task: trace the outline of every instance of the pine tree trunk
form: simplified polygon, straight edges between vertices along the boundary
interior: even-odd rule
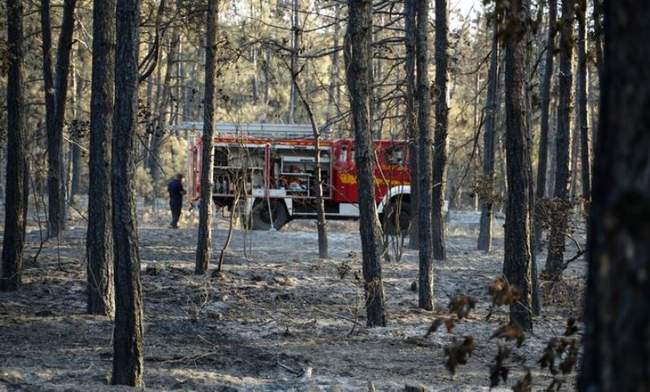
[[[326,124],[329,125],[332,121],[332,119],[340,115],[340,103],[338,100],[337,92],[340,90],[339,85],[339,50],[334,50],[331,55],[331,61],[330,78],[328,86],[328,102],[326,118]],[[336,49],[339,45],[340,35],[340,29],[341,23],[334,23],[333,41],[333,45]],[[341,4],[337,2],[334,6],[335,7],[334,16],[335,20],[339,20],[341,13]]]
[[[433,262],[432,213],[433,204],[432,189],[432,153],[431,148],[432,142],[430,120],[431,101],[430,97],[428,73],[428,22],[429,0],[416,0],[416,63],[417,69],[416,86],[417,90],[416,95],[418,103],[417,117],[418,141],[418,161],[417,166],[422,169],[418,171],[418,225],[419,266],[418,277],[418,307],[432,311],[434,306],[433,285]]]
[[[8,60],[7,85],[7,153],[5,211],[5,218],[0,281],[0,291],[16,291],[21,283],[27,206],[27,189],[26,131],[25,124],[23,74],[24,51],[23,32],[23,6],[21,0],[6,0],[7,20],[7,38]]]
[[[448,45],[447,28],[447,0],[435,0],[435,58],[436,66],[434,91],[432,95],[435,100],[435,126],[433,164],[432,219],[433,255],[436,260],[442,260],[446,259],[445,238],[445,224],[443,216],[444,198],[444,177],[447,155],[448,110],[447,103],[447,70],[448,62],[447,49]]]
[[[570,169],[569,171],[570,175],[569,196],[570,200],[574,200],[578,195],[579,190],[578,187],[579,186],[578,182],[580,170],[578,170],[579,164],[580,142],[579,113],[576,106],[573,128],[571,129],[570,148],[571,149],[570,156]],[[575,80],[576,103],[577,105],[577,96],[579,87],[578,83],[579,73],[576,67],[574,74],[576,75]]]
[[[594,44],[595,52],[594,54],[597,67],[598,77],[599,81],[601,80],[603,71],[603,2],[604,0],[593,0],[592,8],[594,25]]]
[[[593,36],[594,55],[596,63],[599,91],[602,92],[601,84],[603,69],[603,0],[593,0],[592,8],[594,25]],[[593,129],[592,136],[592,150],[595,150],[595,145],[598,134],[598,121],[594,121],[592,124]],[[597,101],[595,105],[599,112],[600,101]]]
[[[5,197],[6,175],[6,144],[2,143],[1,142],[7,140],[7,133],[5,129],[0,129],[0,196],[0,201],[4,203]]]
[[[508,187],[506,209],[504,265],[504,274],[510,283],[523,293],[523,299],[510,307],[510,320],[526,330],[532,329],[532,262],[530,244],[530,184],[528,164],[527,130],[525,124],[525,62],[526,10],[522,0],[513,0],[510,5],[506,18],[510,20],[512,32],[507,36],[505,46],[506,64],[505,75],[507,182]]]
[[[548,35],[546,44],[545,65],[543,76],[541,83],[541,112],[540,137],[538,155],[537,179],[536,186],[536,205],[545,198],[546,193],[548,164],[549,137],[551,85],[554,69],[555,45],[557,10],[557,0],[549,0],[548,5],[549,9],[548,30]],[[543,229],[541,219],[541,212],[537,207],[534,219],[534,246],[535,252],[540,252],[542,239]]]
[[[82,158],[81,147],[82,139],[79,130],[79,125],[82,120],[81,107],[81,103],[83,96],[83,92],[84,88],[83,81],[78,71],[74,76],[75,80],[75,113],[76,126],[72,135],[70,147],[72,150],[72,167],[70,192],[69,197],[70,203],[74,204],[75,201],[74,196],[80,193],[81,181],[81,172]],[[78,54],[81,50],[77,50]]]
[[[212,177],[213,147],[214,116],[215,106],[215,84],[216,48],[218,0],[208,0],[207,20],[205,74],[204,114],[203,125],[200,192],[199,226],[195,273],[204,275],[208,268],[211,257],[211,244],[212,240],[211,225],[212,195],[213,181]]]
[[[138,248],[137,223],[134,183],[135,161],[135,146],[138,104],[138,59],[140,0],[117,0],[116,11],[117,30],[115,80],[115,104],[113,121],[112,150],[112,190],[116,307],[113,340],[114,347],[112,385],[129,385],[139,387],[143,385],[144,348],[143,339],[143,309],[142,290],[140,280],[140,260]]]
[[[324,259],[329,258],[329,247],[327,233],[327,222],[325,212],[325,206],[323,196],[323,188],[321,164],[321,155],[320,132],[317,126],[315,116],[311,106],[307,100],[307,98],[298,84],[297,75],[292,75],[292,82],[297,93],[307,113],[312,129],[314,141],[315,159],[315,166],[314,183],[315,181],[314,194],[316,207],[317,223],[318,242],[319,258]]]
[[[383,59],[377,58],[373,55],[372,66],[372,78],[373,82],[372,103],[372,110],[371,108],[372,118],[371,128],[374,140],[381,140],[383,137],[383,131],[382,127],[383,123],[382,118],[382,98],[384,94],[383,72]],[[374,30],[372,41],[376,42],[380,40],[380,31],[385,24],[384,13],[377,14],[378,21],[376,22],[377,26]]]
[[[406,53],[405,66],[406,94],[405,98],[406,108],[405,118],[406,130],[406,134],[409,139],[409,171],[411,180],[410,219],[411,217],[408,247],[412,249],[418,249],[419,202],[418,179],[418,132],[416,114],[415,92],[416,90],[415,84],[416,30],[416,9],[417,5],[416,0],[405,0],[405,49]]]
[[[160,155],[163,141],[165,134],[165,128],[169,122],[168,109],[170,99],[171,81],[173,74],[173,49],[174,45],[170,45],[167,51],[166,64],[164,78],[162,82],[162,86],[159,86],[158,107],[158,114],[156,115],[154,131],[151,142],[148,165],[150,171],[153,184],[153,196],[154,200],[159,196],[160,190],[161,178],[163,174],[160,161]]]
[[[588,244],[588,271],[585,316],[584,352],[579,380],[579,391],[650,391],[650,347],[647,340],[650,323],[648,308],[648,295],[650,291],[650,191],[650,113],[647,106],[650,101],[650,69],[647,62],[650,51],[650,9],[645,2],[630,0],[610,1],[605,1],[605,62],[601,81],[602,101],[597,149],[595,154],[593,200],[590,209]]]
[[[556,167],[555,163],[557,159],[556,154],[557,146],[555,142],[548,142],[548,167],[546,189],[546,195],[553,195],[556,175]],[[557,117],[558,113],[557,102],[557,83],[554,83],[554,87],[552,88],[551,95],[553,98],[550,103],[551,107],[549,119],[549,141],[555,141],[557,133]],[[560,72],[556,72],[556,74]]]
[[[41,17],[44,79],[46,100],[46,110],[48,166],[48,234],[50,238],[58,236],[65,229],[65,191],[63,149],[63,132],[70,63],[70,57],[74,24],[74,11],[77,0],[64,0],[63,17],[58,43],[56,61],[56,75],[54,84],[51,63],[51,36],[50,7],[49,0],[41,0]]]
[[[576,106],[577,118],[576,129],[579,130],[581,170],[581,196],[586,200],[590,199],[591,188],[590,167],[590,152],[589,129],[587,109],[587,65],[586,42],[586,0],[578,0],[577,15],[578,22],[577,57],[577,79]],[[573,175],[577,178],[577,172]]]
[[[71,96],[72,112],[72,122],[68,125],[69,139],[67,144],[68,148],[68,160],[67,164],[68,174],[66,178],[69,182],[66,187],[67,203],[73,206],[76,202],[75,196],[79,193],[80,181],[81,159],[81,150],[80,146],[81,142],[80,127],[82,115],[83,83],[79,66],[83,61],[81,56],[80,43],[73,48],[74,54],[70,69],[72,81],[72,92]]]
[[[300,46],[300,37],[299,14],[299,0],[292,0],[292,12],[291,16],[292,24],[291,28],[292,30],[292,38],[291,67],[291,72],[294,76],[298,71],[298,49]],[[298,99],[294,84],[292,82],[290,90],[288,118],[288,122],[292,124],[295,123],[295,115],[297,100]]]
[[[485,114],[484,153],[483,172],[483,178],[481,200],[481,213],[479,234],[478,238],[477,249],[486,252],[490,252],[492,240],[493,207],[494,203],[493,198],[494,191],[495,161],[496,118],[498,107],[498,94],[499,54],[498,33],[495,27],[492,42],[492,51],[490,59],[490,66],[488,72],[488,87]]]
[[[262,90],[264,105],[269,105],[270,94],[271,74],[270,70],[271,64],[271,49],[264,49],[265,57],[263,68],[264,81]]]
[[[115,43],[115,0],[95,0],[93,10],[93,44],[90,116],[90,148],[89,167],[88,224],[86,240],[87,272],[87,310],[88,314],[114,315],[114,274],[112,229],[111,222],[112,213],[111,190],[111,139],[113,122],[114,77],[115,57],[114,47]]]
[[[556,142],[556,172],[554,192],[554,196],[557,202],[550,233],[548,255],[544,274],[551,280],[559,279],[563,269],[565,244],[565,237],[568,225],[570,172],[570,123],[572,76],[572,60],[574,0],[562,0],[562,21],[560,31],[560,53],[558,99],[558,112]]]
[[[52,162],[52,155],[56,155],[56,143],[54,131],[55,105],[55,91],[53,78],[54,78],[52,66],[52,41],[50,15],[50,0],[41,0],[41,7],[40,11],[41,23],[41,39],[43,72],[46,128],[47,142],[48,164],[48,176],[47,180],[48,194],[48,232],[50,237],[57,236],[59,231],[58,225],[59,225],[58,210],[56,202],[58,193],[60,187],[56,186],[57,175],[56,172],[58,165],[54,164],[57,160],[57,156]],[[53,196],[50,192],[51,184],[54,179],[52,192]],[[51,179],[54,174],[55,178]]]
[[[174,125],[179,125],[182,120],[182,116],[181,112],[183,104],[183,91],[184,69],[184,59],[183,55],[184,51],[183,42],[183,36],[178,31],[175,33],[177,38],[176,40],[177,44],[176,53],[176,71],[175,78],[176,80],[174,88],[174,99],[172,99],[173,108],[173,116],[172,121]]]
[[[370,112],[371,100],[371,76],[372,0],[349,0],[348,5],[349,12],[345,48],[346,76],[349,94],[353,129],[355,137],[355,158],[359,188],[360,230],[363,259],[362,266],[366,299],[367,325],[371,327],[378,326],[385,326],[386,322],[381,262],[385,250],[375,203],[375,194],[373,178],[373,152],[370,126],[372,121]]]

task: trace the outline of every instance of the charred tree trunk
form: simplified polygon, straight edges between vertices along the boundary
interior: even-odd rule
[[[593,37],[594,53],[597,69],[598,78],[597,78],[599,87],[601,84],[603,69],[603,4],[603,0],[593,0],[593,4],[592,8],[593,12],[594,30]],[[592,149],[595,150],[595,145],[598,134],[599,127],[597,121],[595,121],[591,124],[594,130],[592,133]],[[599,102],[595,105],[599,112]],[[598,88],[601,93],[603,88]]]
[[[143,337],[143,309],[142,290],[140,280],[140,260],[138,248],[137,223],[134,183],[135,161],[135,145],[138,105],[138,59],[140,0],[117,0],[116,9],[116,31],[118,31],[116,46],[114,127],[112,138],[112,189],[116,308],[113,342],[114,346],[112,384],[141,387],[143,383],[144,350]]]
[[[291,73],[295,75],[298,71],[298,55],[300,44],[299,8],[299,0],[292,0],[292,24],[291,28],[292,32],[292,43],[291,66]],[[295,123],[295,114],[298,96],[293,83],[292,82],[290,90],[288,120],[289,123]]]
[[[576,110],[577,114],[576,129],[579,130],[581,171],[581,197],[587,201],[590,197],[591,187],[590,168],[591,170],[590,157],[589,126],[588,122],[587,105],[587,64],[586,41],[586,0],[578,0],[577,12],[578,28],[577,51],[577,83],[576,100],[577,105]],[[573,173],[576,178],[578,173]]]
[[[570,167],[569,171],[570,175],[569,188],[569,199],[574,200],[578,195],[578,178],[580,173],[578,169],[579,162],[580,142],[579,113],[576,107],[573,127],[571,128],[570,147]],[[574,70],[575,76],[575,80],[576,104],[577,102],[577,90],[579,89],[578,82],[579,75],[577,68]]]
[[[43,65],[46,100],[46,114],[48,149],[48,237],[56,237],[65,229],[65,191],[63,149],[63,132],[70,63],[70,55],[72,47],[72,39],[74,27],[74,11],[77,0],[64,0],[63,17],[57,48],[55,84],[52,82],[53,76],[51,65],[51,36],[50,7],[49,0],[41,0],[41,21],[43,40]]]
[[[83,81],[80,74],[80,70],[77,70],[77,72],[73,72],[75,105],[74,124],[72,130],[70,148],[72,149],[71,156],[72,161],[71,166],[72,166],[71,181],[69,196],[69,203],[74,204],[75,202],[75,195],[80,193],[81,172],[82,158],[81,148],[82,138],[81,132],[82,112],[81,108],[84,88]],[[77,61],[81,62],[81,50],[77,48],[76,52],[77,54]]]
[[[432,311],[434,306],[433,285],[433,250],[434,244],[432,236],[432,178],[431,166],[432,162],[430,118],[430,112],[431,108],[428,73],[428,22],[429,0],[416,0],[416,18],[417,22],[416,35],[416,55],[417,75],[416,80],[418,108],[417,112],[418,146],[418,189],[419,193],[418,212],[418,245],[419,251],[418,294],[418,307]]]
[[[585,314],[584,352],[579,383],[579,391],[650,391],[650,347],[647,343],[647,334],[650,329],[648,306],[650,263],[650,164],[648,153],[650,149],[650,69],[647,64],[650,47],[650,9],[646,3],[633,0],[605,0],[605,59],[601,89],[602,93],[600,127],[595,157],[593,199],[590,209],[588,249],[588,272]]]
[[[317,126],[314,113],[310,104],[298,83],[297,75],[293,75],[292,79],[296,92],[304,106],[308,116],[313,133],[315,154],[315,173],[314,177],[315,185],[315,199],[317,215],[317,224],[318,240],[319,258],[324,259],[329,257],[327,230],[327,223],[325,213],[325,206],[323,196],[323,189],[321,163],[320,142],[320,132]]]
[[[555,43],[557,11],[557,0],[549,0],[548,5],[549,9],[548,34],[546,45],[545,64],[543,76],[541,83],[541,112],[540,137],[538,155],[537,179],[536,186],[536,205],[545,198],[545,193],[547,181],[548,162],[550,113],[551,87],[554,69]],[[543,232],[542,217],[542,211],[536,207],[534,221],[534,246],[535,252],[540,252]]]
[[[546,195],[553,195],[556,175],[556,143],[552,142],[548,142],[548,165],[546,191]],[[554,83],[551,92],[551,97],[556,97],[551,99],[551,107],[549,119],[549,141],[555,141],[557,133],[557,117],[558,113],[557,96],[557,83]]]
[[[593,0],[592,11],[593,11],[594,31],[594,44],[595,52],[594,54],[598,72],[599,80],[602,79],[603,69],[603,0]]]
[[[435,0],[435,60],[436,64],[435,81],[433,96],[435,100],[435,126],[433,164],[432,219],[433,255],[436,260],[442,260],[446,259],[445,238],[445,224],[443,216],[444,198],[444,176],[447,158],[448,111],[447,102],[447,72],[448,62],[447,49],[448,45],[447,28],[447,0]]]
[[[91,314],[114,315],[114,275],[112,229],[111,222],[112,212],[111,189],[111,139],[113,123],[114,78],[115,56],[115,0],[95,0],[93,8],[93,44],[90,116],[90,149],[89,166],[88,225],[86,240],[87,270],[87,312]]]
[[[504,265],[504,274],[510,283],[522,292],[523,299],[510,307],[510,320],[525,330],[532,330],[532,261],[530,245],[530,184],[528,163],[527,130],[525,124],[525,44],[527,11],[522,0],[514,0],[510,4],[506,17],[510,22],[510,31],[506,37],[505,50],[506,61],[505,77],[506,125],[507,180],[508,187],[506,209]]]
[[[328,86],[328,103],[326,119],[327,126],[331,123],[333,118],[340,116],[340,103],[338,100],[338,91],[340,90],[339,83],[339,50],[334,50],[331,55],[331,63],[330,78]],[[334,6],[335,8],[334,17],[337,22],[334,24],[333,41],[334,48],[337,48],[339,44],[340,30],[341,23],[338,22],[341,14],[341,4],[337,2]]]
[[[370,128],[372,120],[370,112],[371,102],[371,82],[372,78],[371,59],[372,19],[372,0],[348,0],[349,12],[345,46],[346,76],[349,94],[353,129],[355,137],[355,159],[358,176],[360,220],[360,230],[363,258],[362,266],[366,299],[367,325],[371,327],[378,326],[385,326],[386,322],[381,262],[384,252],[383,240],[375,203],[375,195],[373,177],[373,154],[371,132]]]
[[[270,95],[271,75],[270,69],[271,65],[271,49],[264,49],[264,53],[265,57],[262,68],[263,71],[264,81],[262,88],[262,93],[264,106],[269,104]]]
[[[417,7],[416,0],[405,0],[405,47],[406,55],[405,64],[406,94],[405,98],[406,106],[405,120],[406,128],[406,134],[409,140],[409,169],[411,181],[410,217],[409,238],[408,246],[412,249],[418,249],[419,202],[418,179],[418,135],[416,113],[415,91],[416,41],[416,19]]]
[[[202,144],[200,191],[199,225],[195,273],[204,275],[208,268],[211,257],[211,244],[212,240],[211,223],[212,197],[213,180],[212,176],[213,148],[214,117],[215,105],[215,81],[217,25],[218,0],[209,0],[207,12],[207,23],[206,44],[204,110]]]
[[[6,178],[5,211],[5,219],[0,280],[0,291],[10,291],[17,290],[21,282],[27,206],[27,174],[26,145],[23,82],[23,66],[24,58],[23,35],[23,6],[21,0],[6,0],[7,20],[7,38],[8,60],[7,85],[7,155]]]
[[[373,120],[371,124],[371,128],[374,140],[381,140],[383,137],[383,123],[382,114],[384,90],[384,77],[383,60],[377,57],[381,51],[379,49],[377,54],[373,53],[372,68],[372,84],[373,88],[372,97],[372,106],[371,111]],[[372,38],[373,42],[378,42],[380,39],[380,30],[384,28],[385,24],[384,13],[380,13],[375,17],[379,20],[375,21],[377,28],[374,29]]]
[[[490,65],[488,73],[488,83],[487,100],[485,110],[485,119],[483,177],[480,193],[481,197],[481,210],[480,227],[477,248],[485,252],[491,251],[494,196],[495,158],[496,126],[496,116],[498,109],[498,96],[499,54],[498,32],[495,26],[492,41],[492,51],[490,59]]]
[[[56,171],[58,166],[62,167],[62,163],[58,165],[53,164],[63,158],[59,156],[52,161],[52,155],[56,155],[56,142],[54,133],[55,113],[55,96],[54,79],[52,65],[52,40],[50,16],[50,0],[41,0],[41,7],[40,12],[42,33],[41,34],[42,58],[44,91],[46,126],[48,161],[48,229],[49,236],[58,236],[60,220],[58,216],[59,210],[56,203],[57,197],[62,185],[58,186],[54,185],[54,190],[50,193],[51,175],[56,175]],[[62,172],[57,178],[62,182]],[[59,150],[59,155],[63,152]]]
[[[251,77],[251,96],[253,105],[257,105],[259,98],[258,66],[258,59],[259,47],[251,47],[251,59],[252,57],[251,65],[254,71]]]
[[[533,74],[533,57],[532,50],[534,40],[542,40],[536,37],[526,24],[526,48],[525,61],[526,65],[525,70],[525,90],[526,108],[525,112],[526,134],[526,152],[525,156],[527,169],[527,174],[529,198],[528,203],[530,224],[528,232],[529,236],[529,245],[531,256],[531,275],[532,311],[534,316],[538,316],[541,312],[541,298],[539,290],[539,277],[535,252],[535,244],[533,228],[534,226],[535,202],[535,183],[533,173],[533,164],[531,159],[533,151],[533,113],[534,111],[532,101],[532,77],[527,76]],[[527,24],[531,22],[530,10],[531,0],[524,0],[523,3]],[[537,19],[541,20],[542,7],[539,7]]]
[[[563,269],[565,244],[565,236],[567,231],[569,208],[570,162],[570,121],[572,78],[572,60],[574,0],[562,0],[562,21],[560,31],[560,53],[558,99],[558,113],[556,143],[556,171],[554,193],[555,201],[549,243],[548,255],[544,273],[551,280],[559,279]]]
[[[165,129],[169,121],[168,110],[170,99],[171,81],[173,74],[173,52],[174,44],[170,44],[167,52],[166,65],[164,77],[162,82],[162,86],[158,86],[159,92],[158,101],[158,113],[156,116],[154,131],[151,142],[148,165],[151,175],[153,183],[153,200],[158,197],[160,190],[161,177],[163,173],[160,161],[160,154],[166,130]]]

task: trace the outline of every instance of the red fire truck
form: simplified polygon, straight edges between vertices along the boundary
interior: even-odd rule
[[[216,206],[227,207],[232,211],[236,199],[239,211],[250,223],[250,228],[260,230],[279,229],[292,219],[312,219],[316,218],[315,189],[316,152],[312,130],[309,125],[247,124],[232,124],[218,123],[215,130],[213,160],[213,198]],[[374,143],[375,165],[374,174],[377,209],[385,230],[406,232],[410,221],[410,180],[408,168],[408,149],[406,143],[402,141],[379,140]],[[357,175],[354,158],[354,141],[350,139],[322,139],[320,143],[320,163],[324,204],[327,219],[355,219],[359,217]],[[198,137],[189,145],[188,188],[191,199],[199,196],[201,172],[202,139]],[[198,131],[202,130],[202,123],[187,123],[180,127]]]

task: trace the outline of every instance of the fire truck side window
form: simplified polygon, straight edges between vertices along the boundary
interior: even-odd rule
[[[339,158],[339,162],[347,162],[348,158],[348,149],[347,145],[343,144],[342,146],[341,144],[341,149]]]
[[[216,149],[215,147],[214,162],[214,166],[221,166],[223,167],[228,166],[228,154],[226,148],[221,147],[217,147]]]

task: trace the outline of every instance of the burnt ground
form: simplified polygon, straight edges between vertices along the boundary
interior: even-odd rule
[[[489,304],[488,285],[500,274],[503,255],[502,221],[497,221],[493,253],[486,255],[475,250],[478,215],[472,212],[452,212],[448,227],[448,260],[435,266],[437,313],[417,309],[417,293],[410,288],[417,275],[417,253],[406,249],[401,260],[384,264],[384,280],[389,322],[387,328],[366,328],[363,307],[363,289],[354,273],[360,269],[360,245],[356,222],[333,222],[330,226],[330,259],[318,260],[315,228],[312,222],[294,222],[281,232],[235,232],[221,276],[197,276],[193,274],[196,226],[189,222],[180,230],[163,229],[164,221],[147,216],[139,231],[145,308],[145,383],[148,390],[251,391],[368,391],[370,381],[377,391],[399,391],[407,384],[419,384],[436,391],[489,390],[489,369],[500,343],[489,336],[507,317],[503,308],[486,321]],[[46,242],[36,259],[41,244],[38,228],[31,226],[27,246],[27,262],[23,287],[15,293],[0,293],[0,390],[53,391],[129,390],[109,385],[112,362],[112,320],[85,314],[85,267],[84,256],[85,226],[71,227],[59,241]],[[508,391],[530,368],[535,389],[547,388],[553,377],[537,363],[549,338],[563,334],[566,318],[578,316],[585,262],[577,260],[565,274],[565,282],[554,287],[544,284],[545,306],[542,315],[535,320],[535,329],[509,359],[510,377],[501,387]],[[422,338],[434,318],[443,314],[450,297],[462,292],[478,299],[478,307],[449,333],[443,328],[426,338]],[[460,365],[454,377],[445,367],[445,345],[464,336],[473,336],[477,347],[466,365]],[[213,240],[215,260],[226,236],[226,222],[218,221]],[[561,376],[566,390],[571,389],[576,375]],[[576,253],[570,245],[567,255]]]

